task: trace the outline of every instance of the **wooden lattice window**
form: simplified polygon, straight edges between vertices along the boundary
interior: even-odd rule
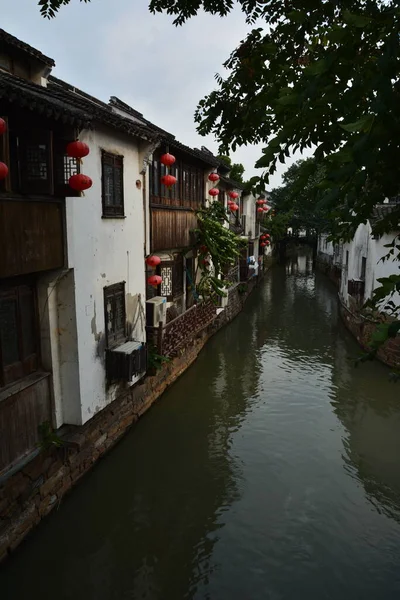
[[[163,261],[160,266],[159,271],[162,278],[162,282],[160,286],[160,295],[166,297],[169,302],[182,295],[184,290],[184,279],[183,256],[179,255],[174,261]]]
[[[102,194],[103,216],[107,217],[124,216],[124,204],[123,181],[123,157],[102,151]]]
[[[5,285],[0,288],[0,384],[4,386],[13,382],[37,370],[38,366],[37,312],[34,288],[30,285]]]
[[[107,347],[111,348],[123,343],[126,341],[126,321],[125,298],[125,282],[121,282],[104,288],[105,327],[106,331],[106,337]]]
[[[21,192],[29,194],[53,194],[54,189],[53,184],[53,135],[51,131],[45,130],[33,130],[28,132],[26,131],[17,134],[18,154],[19,155]]]

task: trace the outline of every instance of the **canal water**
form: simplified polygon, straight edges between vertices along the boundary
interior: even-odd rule
[[[400,386],[389,382],[387,368],[375,362],[354,369],[358,348],[338,319],[335,287],[322,275],[313,273],[311,260],[306,255],[291,259],[286,266],[273,268],[234,321],[211,340],[196,362],[109,455],[104,458],[49,518],[45,520],[4,566],[0,579],[0,597],[15,600],[289,600],[296,599],[378,600],[400,599]]]

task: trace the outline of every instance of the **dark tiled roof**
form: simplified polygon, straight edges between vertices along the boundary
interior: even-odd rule
[[[48,90],[50,91],[53,97],[73,105],[90,115],[91,121],[105,124],[140,138],[148,140],[155,140],[160,138],[160,134],[149,126],[142,124],[120,115],[113,110],[111,106],[92,96],[54,77],[50,77]]]
[[[225,176],[221,175],[221,181],[236,189],[244,190],[245,188],[245,184],[240,182],[238,182]]]
[[[0,72],[0,98],[27,108],[33,111],[38,112],[46,116],[79,127],[89,127],[91,120],[90,113],[84,111],[73,105],[53,96],[49,90],[44,87],[1,71]]]
[[[393,202],[386,204],[382,204],[376,205],[373,209],[372,215],[370,219],[373,225],[385,219],[388,220],[388,217],[393,214],[394,219],[396,220],[396,218],[400,221],[400,202]]]
[[[146,119],[143,114],[133,108],[115,96],[112,96],[109,101],[109,105],[125,112],[149,127],[150,128],[160,133],[163,142],[168,145],[192,156],[202,161],[206,164],[216,167],[220,165],[220,161],[206,148],[202,146],[201,150],[189,147],[176,140],[175,136]]]
[[[22,51],[39,60],[50,67],[55,66],[54,60],[44,55],[38,50],[26,43],[13,36],[2,29],[0,29],[0,45],[7,45]]]

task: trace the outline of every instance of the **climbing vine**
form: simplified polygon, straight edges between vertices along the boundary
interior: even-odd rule
[[[223,272],[226,267],[235,265],[239,256],[242,243],[240,238],[225,226],[228,221],[226,212],[223,206],[218,202],[214,202],[209,207],[200,209],[197,213],[198,226],[195,231],[196,239],[196,247],[199,253],[198,267],[201,275],[197,287],[198,292],[204,297],[209,297],[213,298],[221,296],[225,296],[224,288],[225,284],[223,276]]]

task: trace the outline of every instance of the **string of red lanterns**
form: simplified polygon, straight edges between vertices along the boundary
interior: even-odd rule
[[[89,146],[85,143],[78,140],[76,140],[67,144],[66,149],[67,156],[74,158],[81,162],[81,159],[89,154],[90,150]],[[69,186],[76,191],[80,192],[89,189],[93,184],[92,179],[88,176],[81,173],[73,175],[69,178]]]
[[[0,180],[4,180],[8,175],[9,171],[8,167],[5,163],[1,162],[0,163]],[[7,128],[7,124],[5,120],[1,118],[0,119],[0,135],[2,135],[6,132]]]
[[[176,177],[168,173],[168,169],[176,162],[176,157],[168,152],[167,152],[160,157],[160,161],[167,169],[167,173],[161,177],[161,183],[169,189],[178,182]]]

